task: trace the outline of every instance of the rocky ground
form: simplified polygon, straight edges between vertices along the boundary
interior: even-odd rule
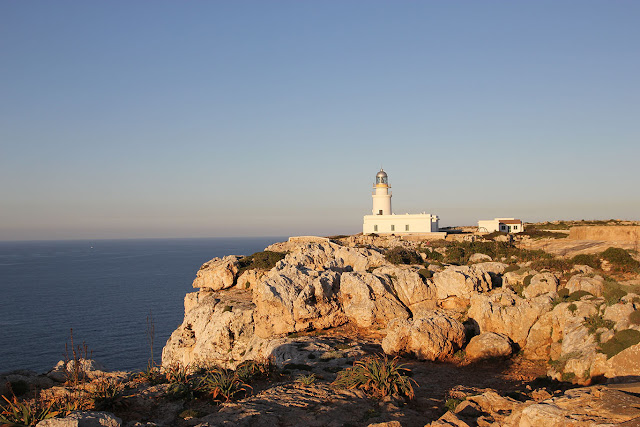
[[[194,280],[196,291],[185,296],[185,319],[166,344],[162,357],[162,369],[137,376],[130,373],[105,373],[97,366],[86,366],[90,381],[69,387],[69,366],[60,365],[46,377],[20,372],[0,378],[0,383],[24,384],[45,389],[49,399],[64,397],[71,405],[57,414],[103,418],[99,425],[215,426],[220,425],[317,425],[354,426],[387,423],[398,426],[453,425],[461,426],[610,425],[640,421],[640,401],[633,388],[621,391],[616,384],[640,380],[640,289],[634,285],[638,263],[625,251],[620,266],[605,255],[587,260],[596,267],[555,262],[550,256],[517,248],[508,242],[430,242],[396,237],[347,236],[339,238],[299,238],[276,244],[251,257],[230,256],[205,262]],[[416,394],[412,397],[396,393],[374,396],[362,389],[343,389],[332,384],[336,377],[370,355],[387,355],[408,367]],[[202,379],[213,372],[235,374],[255,360],[268,361],[277,369],[243,382],[238,393],[222,397],[202,392]],[[38,424],[51,426],[78,425],[77,421],[55,418]],[[108,409],[108,414],[86,413],[87,409]],[[86,399],[68,398],[81,388]]]

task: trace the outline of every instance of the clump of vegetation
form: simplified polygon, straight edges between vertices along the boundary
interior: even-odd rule
[[[417,384],[413,379],[409,377],[410,371],[397,362],[397,358],[389,360],[386,355],[382,357],[375,355],[355,362],[353,367],[345,369],[339,372],[337,378],[333,383],[334,387],[351,389],[358,388],[363,390],[374,397],[381,398],[388,396],[401,396],[410,399],[414,398],[414,391],[412,383]]]
[[[521,268],[516,264],[511,264],[507,267],[506,267],[503,273],[503,274],[505,273],[517,271]]]
[[[616,281],[610,278],[606,278],[604,284],[603,297],[605,298],[606,304],[610,306],[615,304],[619,302],[623,297],[627,295],[627,291]]]
[[[568,261],[564,259],[558,258],[551,256],[546,256],[533,261],[530,267],[537,270],[549,270],[561,272],[569,271],[574,265]]]
[[[612,267],[616,270],[625,273],[632,273],[640,271],[640,262],[634,259],[629,253],[629,252],[621,248],[610,247],[600,254],[601,258],[611,263]]]
[[[423,262],[421,257],[414,251],[410,250],[400,247],[396,247],[386,251],[385,256],[386,260],[394,264],[408,264],[406,265],[422,264]]]
[[[601,261],[599,256],[594,254],[580,254],[571,258],[571,262],[575,265],[586,265],[592,268],[597,269],[601,269]]]
[[[603,318],[603,316],[598,314],[594,314],[585,318],[583,325],[587,328],[589,333],[592,334],[596,333],[599,328],[611,329],[616,325],[613,321]]]
[[[311,374],[305,375],[300,375],[296,377],[295,382],[297,384],[303,386],[310,386],[314,384],[316,382],[317,378],[312,372]]]
[[[247,395],[252,387],[241,380],[235,371],[224,369],[213,369],[206,372],[200,379],[196,387],[198,392],[214,400],[225,401],[229,401],[238,395]]]
[[[269,270],[275,267],[276,263],[284,258],[286,254],[281,252],[267,251],[263,251],[261,252],[257,252],[249,256],[245,256],[239,260],[239,274],[242,274],[244,271],[252,269],[258,269]]]
[[[455,409],[463,400],[460,399],[450,398],[445,401],[445,408],[449,411],[453,412]]]
[[[629,314],[629,322],[632,324],[636,325],[640,325],[640,310],[636,310]]]
[[[639,343],[640,341],[640,331],[629,329],[617,331],[610,340],[604,343],[600,344],[600,348],[599,351],[607,355],[609,359],[627,348]]]
[[[427,248],[421,248],[418,250],[422,253],[424,253],[427,260],[436,261],[441,262],[444,258],[443,254],[433,249]]]
[[[569,237],[567,233],[561,233],[533,228],[527,227],[528,228],[519,235],[526,235],[533,239],[551,238],[556,239],[560,239]]]
[[[568,307],[567,305],[567,309],[573,314],[577,311],[577,305],[575,303],[571,303]]]
[[[426,280],[432,278],[434,273],[429,270],[423,268],[418,271],[418,275],[426,282]]]
[[[501,236],[507,236],[507,233],[505,232],[495,231],[482,236],[482,237],[487,240],[492,240],[496,237]]]
[[[34,426],[40,421],[55,417],[58,413],[53,406],[53,401],[46,403],[40,399],[32,399],[23,401],[19,401],[15,395],[10,399],[3,395],[2,397],[7,404],[0,404],[0,424],[11,426]]]
[[[268,358],[260,360],[248,360],[241,363],[236,367],[236,373],[241,380],[245,382],[250,382],[259,379],[263,379],[272,378],[277,375],[277,369],[273,360]]]

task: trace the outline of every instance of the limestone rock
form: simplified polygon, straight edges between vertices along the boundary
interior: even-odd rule
[[[471,296],[468,317],[477,323],[478,332],[493,332],[505,334],[520,346],[524,347],[531,328],[541,315],[551,309],[551,298],[547,296],[540,296],[530,300],[523,299],[514,294],[511,290],[502,288],[489,294],[476,294]]]
[[[492,258],[488,255],[480,253],[475,253],[469,257],[469,263],[475,263],[479,262],[492,261]]]
[[[509,357],[513,352],[513,344],[507,335],[490,332],[486,332],[472,338],[466,348],[465,347],[466,357],[470,360],[476,360],[500,357]]]
[[[63,418],[52,418],[40,421],[35,425],[38,427],[120,427],[122,424],[122,420],[107,412],[74,412]]]
[[[208,289],[213,291],[230,288],[235,284],[239,268],[239,261],[240,257],[234,255],[230,255],[222,258],[214,258],[201,266],[192,285],[195,288]]]
[[[389,321],[397,317],[406,319],[411,315],[403,304],[397,299],[391,291],[392,287],[391,280],[384,276],[379,276],[367,273],[343,273],[341,277],[339,298],[345,315],[359,327],[370,327],[376,325],[385,327]]]
[[[163,366],[178,364],[185,366],[212,363],[225,365],[232,359],[237,361],[241,360],[255,340],[253,319],[254,307],[250,301],[247,292],[201,292],[187,294],[185,298],[185,316],[182,324],[172,333],[165,346],[162,353],[162,362]]]
[[[342,271],[364,271],[384,265],[388,264],[383,255],[374,250],[358,248],[348,248],[331,242],[317,243],[310,243],[299,245],[280,262],[284,265],[295,268],[304,268],[319,271],[327,270]]]
[[[76,361],[72,360],[66,361],[61,359],[47,375],[51,379],[58,382],[65,382],[71,378],[76,374]],[[95,360],[80,358],[78,361],[79,366],[77,370],[78,379],[86,379],[84,378],[92,379],[102,374],[106,370],[104,366]]]
[[[567,283],[566,287],[570,293],[572,293],[580,290],[588,292],[595,296],[602,296],[604,289],[604,279],[600,276],[596,276],[592,277],[585,275],[573,275]]]
[[[264,275],[265,271],[260,270],[252,269],[244,272],[238,277],[236,287],[239,289],[253,289]]]
[[[263,338],[268,338],[275,335],[314,329],[320,329],[342,325],[348,321],[339,304],[338,295],[340,280],[340,273],[331,270],[321,271],[311,270],[300,265],[293,266],[285,262],[289,257],[279,262],[276,267],[266,274],[264,279],[258,283],[253,292],[253,300],[256,306],[255,313],[255,330],[257,335]]]
[[[436,288],[436,296],[439,301],[451,296],[456,296],[468,298],[475,292],[488,292],[492,287],[492,279],[490,273],[476,266],[451,266],[440,272],[434,274],[433,281]]]
[[[625,304],[620,303],[609,306],[605,309],[603,318],[607,320],[611,320],[615,323],[614,330],[617,331],[625,329],[629,329],[631,325],[629,321],[629,317],[632,312],[635,311],[633,304]]]
[[[391,279],[391,287],[390,291],[415,315],[421,311],[433,310],[436,306],[436,290],[433,282],[428,279],[426,284],[415,270],[409,267],[389,266],[385,266],[375,269],[373,273],[379,276],[384,274]]]
[[[464,327],[460,322],[441,311],[436,310],[408,320],[402,319],[394,319],[387,328],[387,334],[382,343],[383,350],[388,354],[402,354],[407,353],[415,355],[420,360],[442,360],[463,346],[465,341]]]
[[[622,351],[608,360],[605,374],[607,378],[614,378],[623,379],[627,381],[631,380],[640,381],[640,344],[637,344]]]
[[[526,298],[531,299],[536,297],[540,295],[556,292],[558,287],[559,282],[557,276],[551,273],[540,273],[533,276],[529,285],[524,289],[523,294]]]

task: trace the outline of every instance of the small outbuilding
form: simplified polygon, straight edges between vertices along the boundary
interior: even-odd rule
[[[478,231],[481,232],[497,232],[495,231],[510,233],[519,233],[524,231],[522,220],[513,218],[496,218],[492,220],[478,220]]]

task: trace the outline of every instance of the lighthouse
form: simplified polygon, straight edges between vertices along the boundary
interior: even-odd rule
[[[439,218],[435,215],[426,213],[397,215],[392,212],[391,203],[391,194],[388,177],[387,173],[381,168],[375,178],[372,195],[372,215],[365,215],[363,219],[363,234],[426,235],[432,237],[442,237],[446,236],[446,232],[439,232]]]
[[[391,196],[390,187],[388,184],[388,176],[385,171],[381,168],[377,174],[372,195],[373,201],[372,215],[392,215],[391,202]]]

